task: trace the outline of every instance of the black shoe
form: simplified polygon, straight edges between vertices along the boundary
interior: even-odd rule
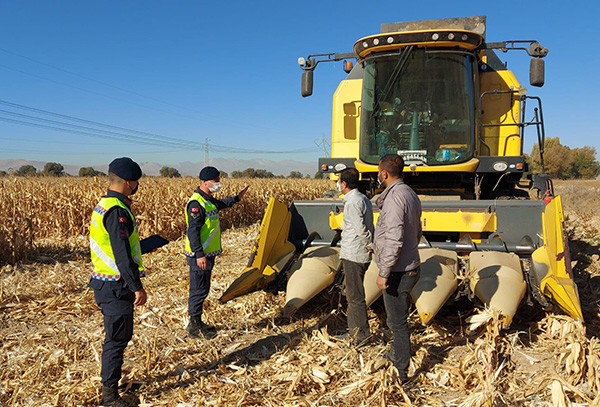
[[[134,407],[134,405],[121,398],[118,393],[118,388],[115,384],[114,386],[102,386],[102,396],[101,405],[107,407]]]
[[[200,329],[199,327],[200,332],[206,339],[210,339],[214,338],[217,334],[217,331],[215,327],[211,325],[206,324],[203,322],[201,322]]]
[[[215,337],[217,333],[215,326],[208,325],[201,321],[200,317],[191,317],[188,325],[186,329],[190,338],[196,339],[200,338],[211,339]]]

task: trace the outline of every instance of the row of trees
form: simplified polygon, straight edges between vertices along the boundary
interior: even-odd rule
[[[281,175],[275,175],[271,172],[264,169],[247,168],[246,170],[240,171],[236,170],[231,173],[231,178],[286,178]],[[162,177],[179,177],[181,176],[177,169],[170,167],[162,167],[159,172]],[[305,178],[301,172],[297,171],[291,171],[287,178],[299,178]],[[220,171],[220,178],[228,178],[229,174],[224,171]],[[307,174],[306,178],[310,178]]]
[[[587,146],[572,149],[561,144],[559,138],[545,138],[544,149],[544,170],[554,179],[593,179],[600,175],[600,164],[596,159],[596,151],[594,147]],[[65,176],[64,168],[60,163],[49,162],[44,165],[43,170],[39,171],[32,165],[23,165],[13,173],[18,176]],[[232,171],[231,178],[287,178],[281,175],[275,175],[271,172],[264,169],[248,168],[242,171]],[[530,173],[540,173],[542,169],[539,154],[539,147],[536,143],[532,149],[531,154],[527,159],[530,165]],[[91,167],[80,167],[78,176],[85,177],[106,176],[106,174]],[[181,177],[179,171],[172,167],[163,166],[159,172],[161,177]],[[309,174],[305,176],[300,171],[290,171],[288,178],[310,178]],[[317,172],[313,177],[320,179],[326,177],[324,173]],[[221,178],[229,178],[227,172],[221,171]],[[5,171],[0,171],[0,175],[7,175]]]
[[[59,177],[68,175],[64,171],[64,167],[58,163],[49,162],[45,164],[43,170],[39,171],[32,165],[24,165],[12,173],[17,176],[31,177],[36,176],[52,176]],[[248,168],[242,171],[232,171],[231,178],[286,178],[283,176],[275,176],[272,172],[262,169]],[[87,177],[106,176],[106,174],[91,167],[81,167],[78,172],[79,177]],[[178,170],[172,167],[163,166],[159,171],[161,177],[175,178],[182,177]],[[303,174],[298,171],[291,171],[288,178],[304,178]],[[229,178],[228,173],[224,171],[220,171],[221,178]],[[9,175],[4,171],[0,171],[0,176]],[[307,174],[306,178],[310,178]]]

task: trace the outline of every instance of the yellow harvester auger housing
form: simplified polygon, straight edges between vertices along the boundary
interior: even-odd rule
[[[422,203],[421,275],[411,294],[422,323],[429,324],[447,301],[464,296],[501,314],[504,327],[509,326],[520,307],[538,302],[545,310],[553,304],[575,319],[583,319],[577,288],[572,275],[560,196],[554,196],[552,182],[543,171],[543,153],[540,157],[542,174],[530,174],[523,150],[526,128],[537,129],[537,141],[543,146],[545,136],[541,100],[527,92],[495,51],[524,50],[531,58],[529,77],[531,86],[544,86],[544,58],[549,51],[536,41],[488,42],[486,38],[486,16],[471,17],[382,24],[381,32],[355,41],[352,52],[309,55],[298,60],[302,71],[302,96],[312,95],[314,69],[322,62],[341,61],[347,75],[340,83],[333,97],[331,156],[319,159],[319,171],[336,181],[338,172],[345,168],[356,168],[360,175],[359,188],[371,198],[382,191],[377,181],[379,159],[386,154],[397,154],[405,158],[404,179],[419,195]],[[335,281],[340,281],[339,234],[343,224],[343,204],[336,192],[330,200],[294,201],[287,207],[271,198],[247,267],[222,296],[222,301],[268,286],[286,290],[287,298],[283,313],[288,316]],[[367,304],[374,302],[381,294],[375,283],[379,271],[373,261],[366,273],[364,282]],[[377,222],[378,210],[374,204],[374,217]]]

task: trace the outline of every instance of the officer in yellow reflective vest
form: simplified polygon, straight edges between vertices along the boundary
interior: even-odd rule
[[[221,189],[220,174],[216,167],[206,166],[199,172],[200,185],[191,196],[186,206],[185,214],[187,229],[185,244],[185,253],[189,268],[190,284],[188,304],[188,313],[191,319],[186,329],[190,337],[212,339],[216,334],[216,327],[202,322],[203,303],[209,293],[211,275],[216,256],[222,252],[219,216],[219,210],[230,207],[241,199],[249,187],[246,185],[237,195],[220,200],[215,198],[213,194]]]
[[[100,199],[92,214],[90,228],[90,249],[94,269],[88,286],[93,288],[97,304],[101,307],[104,318],[105,338],[103,345],[101,374],[102,382],[102,405],[121,407],[132,405],[121,398],[118,392],[118,383],[120,379],[124,351],[133,334],[133,307],[146,304],[147,296],[140,279],[144,274],[137,225],[130,209],[131,202],[128,196],[135,194],[139,185],[138,179],[143,175],[140,166],[128,157],[114,159],[109,166],[109,186],[107,194]]]

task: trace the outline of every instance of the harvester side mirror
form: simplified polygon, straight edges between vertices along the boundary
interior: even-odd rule
[[[543,86],[545,81],[544,77],[545,75],[544,60],[536,57],[531,59],[530,64],[530,83],[532,86],[541,87]]]
[[[313,89],[313,71],[314,70],[310,69],[308,70],[304,70],[302,74],[301,93],[302,97],[306,97],[312,95]]]

